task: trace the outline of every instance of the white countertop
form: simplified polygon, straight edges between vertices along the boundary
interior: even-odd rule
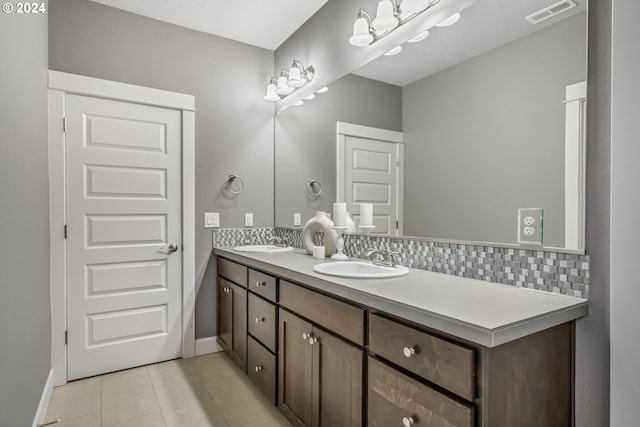
[[[313,259],[303,250],[297,249],[292,252],[280,253],[239,253],[231,247],[214,248],[216,254],[289,280],[398,316],[484,346],[493,347],[554,326],[588,315],[588,300],[507,285],[414,269],[405,276],[387,279],[352,279],[327,276],[313,272],[313,266],[322,262],[332,262]]]

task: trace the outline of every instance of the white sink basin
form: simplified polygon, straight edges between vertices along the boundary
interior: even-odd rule
[[[360,261],[336,261],[317,264],[312,268],[315,272],[326,275],[333,276],[351,278],[364,278],[368,279],[375,278],[389,278],[402,276],[408,274],[409,269],[403,266],[392,267],[376,265],[370,262]]]
[[[288,252],[293,250],[293,247],[289,246],[285,247],[267,244],[268,245],[250,245],[235,247],[234,248],[235,251],[243,252],[266,253]]]

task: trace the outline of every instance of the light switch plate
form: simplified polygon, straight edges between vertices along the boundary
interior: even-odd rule
[[[204,228],[215,228],[220,227],[220,214],[218,213],[205,213],[204,216]]]
[[[542,245],[543,243],[543,208],[518,208],[518,237],[517,241],[519,244]]]
[[[251,213],[245,213],[245,226],[249,227],[253,227],[253,214]]]
[[[296,226],[300,226],[301,224],[301,214],[299,213],[294,213],[294,221],[293,225]]]

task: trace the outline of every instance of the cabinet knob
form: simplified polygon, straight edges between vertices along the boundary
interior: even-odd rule
[[[310,334],[304,333],[302,335],[302,339],[306,341],[310,336]]]
[[[414,419],[410,416],[408,417],[404,417],[402,418],[402,422],[404,426],[405,427],[409,427],[414,424]]]
[[[403,349],[403,353],[406,358],[409,358],[413,356],[416,352],[415,348],[413,347],[404,347]]]
[[[256,317],[255,322],[257,323],[264,322],[265,320],[265,318],[263,317]]]
[[[255,372],[259,372],[263,370],[263,366],[259,365],[255,367]]]
[[[262,287],[267,285],[265,284],[267,283],[263,282],[258,281],[258,283],[257,281],[255,285],[257,288]]]
[[[312,345],[316,343],[317,342],[318,342],[317,338],[310,336],[309,337],[308,341],[310,345]]]

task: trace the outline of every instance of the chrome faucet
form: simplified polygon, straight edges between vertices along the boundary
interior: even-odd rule
[[[288,245],[288,241],[286,239],[276,236],[272,236],[274,237],[270,237],[268,241],[268,244],[272,244],[278,246],[286,247]]]
[[[366,255],[367,259],[371,260],[373,264],[384,266],[388,266],[395,267],[397,264],[397,258],[400,254],[398,252],[394,252],[386,250],[384,252],[380,250],[369,249]]]

